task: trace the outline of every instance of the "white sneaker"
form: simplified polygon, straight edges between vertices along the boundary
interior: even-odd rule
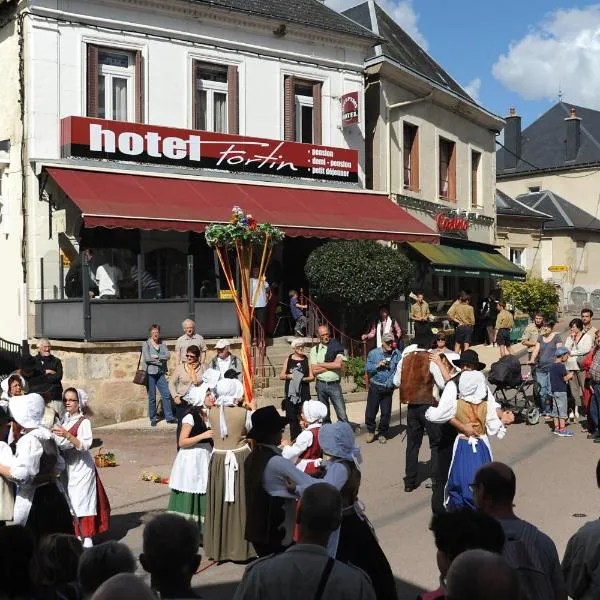
[[[573,422],[574,422],[574,418],[575,419],[573,410],[570,410],[568,416],[570,421]]]
[[[576,421],[577,419],[578,421],[580,417],[578,407],[576,407],[574,413]]]

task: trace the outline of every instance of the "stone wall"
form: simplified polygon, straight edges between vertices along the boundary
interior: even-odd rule
[[[94,413],[94,425],[98,426],[135,419],[147,415],[148,411],[147,392],[145,388],[132,382],[138,365],[141,342],[104,342],[92,343],[51,340],[53,354],[60,358],[63,364],[63,388],[74,386],[83,389],[89,394],[90,401],[89,406]],[[172,352],[168,363],[169,373],[173,373],[175,366],[175,340],[167,340],[167,345]],[[214,346],[217,340],[206,340],[208,348],[207,360],[211,360],[215,353]],[[236,340],[232,345],[232,351],[239,355],[240,341]],[[157,391],[157,401],[160,406],[160,395]],[[32,344],[32,353],[35,353],[35,344]]]

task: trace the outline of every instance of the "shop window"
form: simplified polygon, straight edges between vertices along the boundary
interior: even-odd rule
[[[440,137],[439,144],[439,194],[440,198],[447,200],[451,202],[456,202],[456,146],[454,142]]]
[[[481,153],[476,151],[471,151],[471,207],[475,208],[483,206],[481,186]]]
[[[140,51],[133,52],[112,48],[88,45],[87,50],[87,116],[109,120],[142,122],[143,95],[142,72],[142,57]]]
[[[406,122],[403,125],[403,157],[404,179],[404,188],[413,191],[419,191],[419,144],[418,127]]]
[[[284,84],[284,140],[315,144],[322,144],[322,83],[300,80],[291,75],[285,77]]]
[[[199,61],[193,61],[193,83],[194,87],[193,110],[194,128],[200,130],[234,134],[238,133],[238,76],[237,67],[233,65],[226,66]]]
[[[187,258],[184,253],[172,248],[159,248],[145,254],[144,260],[145,264],[145,271],[149,273],[153,279],[157,281],[160,287],[162,298],[183,298],[187,297]]]
[[[509,251],[509,258],[512,263],[522,268],[526,268],[526,259],[525,261],[526,253],[526,248],[517,248],[511,247]]]

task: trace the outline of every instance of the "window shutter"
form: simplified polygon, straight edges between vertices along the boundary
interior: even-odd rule
[[[295,84],[294,77],[290,75],[286,75],[284,79],[284,140],[289,141],[296,141],[296,136],[295,93]]]
[[[313,85],[313,143],[318,145],[322,144],[322,82],[314,82]]]
[[[227,76],[228,94],[227,99],[228,121],[228,134],[239,134],[239,90],[238,67],[234,65],[229,65],[227,71]]]
[[[450,144],[451,154],[449,163],[448,186],[448,200],[452,202],[456,202],[456,144],[452,143]]]
[[[411,190],[416,191],[420,190],[420,182],[419,149],[419,128],[415,126],[414,133],[414,138],[411,150],[411,179],[410,186]]]
[[[143,112],[144,104],[144,63],[141,51],[136,51],[134,59],[135,61],[135,113],[134,117],[136,122],[140,123],[144,122],[144,116]]]
[[[87,89],[86,98],[87,106],[86,108],[88,117],[98,117],[98,46],[88,45],[87,48]]]

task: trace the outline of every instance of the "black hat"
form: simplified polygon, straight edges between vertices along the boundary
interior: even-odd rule
[[[486,368],[486,364],[479,361],[478,355],[476,351],[469,349],[462,352],[459,360],[454,360],[452,361],[454,365],[460,368],[467,364],[469,365],[473,365],[476,370],[482,370]]]
[[[286,418],[281,416],[275,407],[271,405],[259,409],[254,412],[251,417],[252,423],[252,428],[247,436],[250,439],[261,439],[266,436],[277,433],[283,429],[288,422]]]

